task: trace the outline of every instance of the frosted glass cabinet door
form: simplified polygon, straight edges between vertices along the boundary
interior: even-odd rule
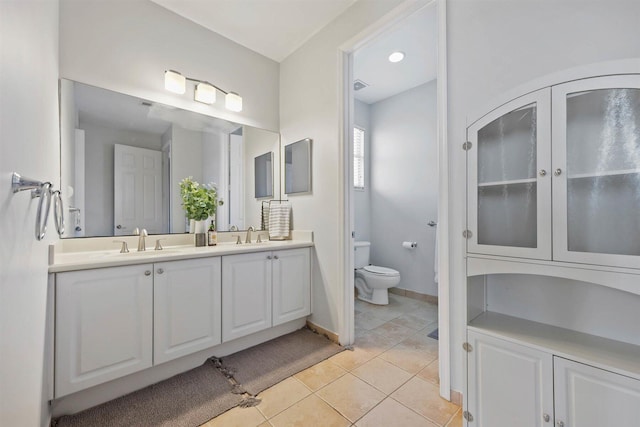
[[[558,260],[625,267],[640,267],[640,172],[640,76],[614,76],[580,80],[553,87],[553,150],[554,258]]]
[[[551,196],[550,157],[550,89],[546,88],[513,100],[480,119],[467,129],[467,136],[471,146],[468,152],[468,229],[471,233],[467,252],[544,259],[551,259],[551,215],[550,202]]]

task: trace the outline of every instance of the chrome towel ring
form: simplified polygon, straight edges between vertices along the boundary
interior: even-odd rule
[[[52,195],[54,202],[54,211],[53,209],[54,217],[54,221],[57,233],[58,233],[59,237],[63,236],[65,229],[64,212],[64,208],[60,190],[54,190]]]
[[[40,198],[37,209],[35,228],[35,236],[38,241],[43,240],[46,234],[48,220],[51,207],[52,197],[54,200],[54,215],[56,230],[61,238],[64,232],[64,208],[60,190],[52,191],[52,186],[51,182],[43,182],[20,176],[19,174],[13,172],[11,184],[13,193],[16,193],[27,190],[31,190],[31,198]]]
[[[52,195],[50,182],[44,182],[40,188],[35,191],[39,194],[35,197],[40,197],[39,201],[36,215],[35,232],[36,239],[40,241],[45,237],[46,233],[48,219],[51,206],[51,201]],[[42,220],[43,212],[42,208],[44,203],[45,199],[47,200],[44,215],[44,221]]]

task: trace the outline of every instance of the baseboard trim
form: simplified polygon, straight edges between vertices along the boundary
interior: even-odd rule
[[[438,303],[438,297],[409,290],[398,288],[390,288],[389,291],[394,294],[399,295],[429,303],[437,305]]]
[[[306,324],[311,330],[316,331],[329,339],[337,344],[340,344],[339,339],[339,335],[334,332],[328,330],[311,322],[312,321],[306,320]]]
[[[462,407],[463,401],[463,395],[460,391],[451,390],[450,393],[451,403],[452,403],[461,407]]]

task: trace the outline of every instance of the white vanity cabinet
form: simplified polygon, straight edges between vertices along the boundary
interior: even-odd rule
[[[640,362],[638,358],[639,347],[494,313],[480,316],[474,327],[468,330],[468,388],[465,419],[466,427],[552,427],[601,427],[605,426],[636,427],[640,418]]]
[[[152,366],[153,284],[153,264],[140,265],[58,273],[56,279],[55,340],[55,398],[60,397]]]
[[[310,283],[310,248],[283,250],[224,256],[222,263],[222,341],[226,342],[258,331],[309,315],[311,311]]]
[[[501,106],[480,119],[467,129],[468,189],[468,253],[494,255],[620,267],[640,268],[640,221],[636,220],[640,207],[640,75],[621,75],[576,80],[535,91]]]
[[[154,364],[166,362],[221,343],[221,257],[211,257],[207,258],[154,263]]]
[[[272,253],[272,275],[273,281],[272,286],[273,310],[272,315],[273,327],[295,319],[307,316],[311,313],[311,272],[310,249],[304,248],[278,251]]]
[[[482,427],[542,427],[551,423],[553,415],[553,380],[552,355],[548,353],[472,331],[468,331],[468,341],[472,349],[468,356],[468,394],[467,411],[472,414],[473,420],[467,426]]]

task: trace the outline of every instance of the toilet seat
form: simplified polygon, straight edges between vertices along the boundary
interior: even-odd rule
[[[387,276],[398,276],[399,272],[396,270],[390,268],[372,265],[367,266],[363,267],[363,270],[376,275]]]

